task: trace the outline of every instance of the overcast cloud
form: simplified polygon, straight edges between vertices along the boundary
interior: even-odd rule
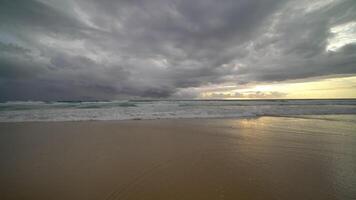
[[[13,100],[80,100],[134,98],[192,98],[199,92],[199,88],[211,84],[230,84],[242,85],[252,83],[281,81],[333,75],[345,76],[356,73],[356,0],[323,0],[317,1],[305,0],[297,1],[275,0],[102,0],[1,0],[0,13],[0,101]]]

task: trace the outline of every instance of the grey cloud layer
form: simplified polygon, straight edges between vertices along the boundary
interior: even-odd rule
[[[242,0],[226,0],[222,1],[204,0],[154,0],[150,1],[136,0],[105,0],[99,1],[89,0],[62,1],[48,0],[2,0],[0,11],[0,100],[63,100],[124,98],[141,97],[146,98],[173,97],[193,97],[200,86],[230,82],[236,84],[262,81],[267,82],[340,74],[352,74],[356,72],[356,45],[350,44],[334,52],[325,51],[327,45],[331,27],[356,20],[356,3],[352,0],[336,0],[324,6],[319,6],[323,1]]]

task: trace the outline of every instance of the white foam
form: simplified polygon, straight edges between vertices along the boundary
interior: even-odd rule
[[[122,101],[100,102],[54,102],[50,103],[42,102],[12,102],[0,103],[0,122],[44,121],[72,121],[95,120],[117,120],[140,119],[160,119],[164,118],[168,119],[181,118],[212,118],[243,117],[266,116],[317,115],[342,114],[356,114],[356,100],[277,100],[255,101],[248,101],[243,101]]]

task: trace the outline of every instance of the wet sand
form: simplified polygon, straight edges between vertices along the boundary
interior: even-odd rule
[[[64,200],[104,200],[127,199],[165,200],[172,199],[182,200],[255,199],[314,199],[356,199],[356,116],[341,116],[323,117],[293,118],[275,117],[265,117],[250,119],[153,120],[131,121],[55,122],[0,123],[0,200]]]

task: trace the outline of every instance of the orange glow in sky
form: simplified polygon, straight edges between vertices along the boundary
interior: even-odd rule
[[[238,89],[231,87],[231,89],[216,90],[203,92],[201,94],[201,98],[223,98],[227,99],[246,98],[285,98],[290,99],[317,98],[356,98],[356,76],[352,76],[348,77],[327,78],[319,80],[308,80],[301,82],[285,82],[266,84],[259,84],[251,86],[246,88]]]

